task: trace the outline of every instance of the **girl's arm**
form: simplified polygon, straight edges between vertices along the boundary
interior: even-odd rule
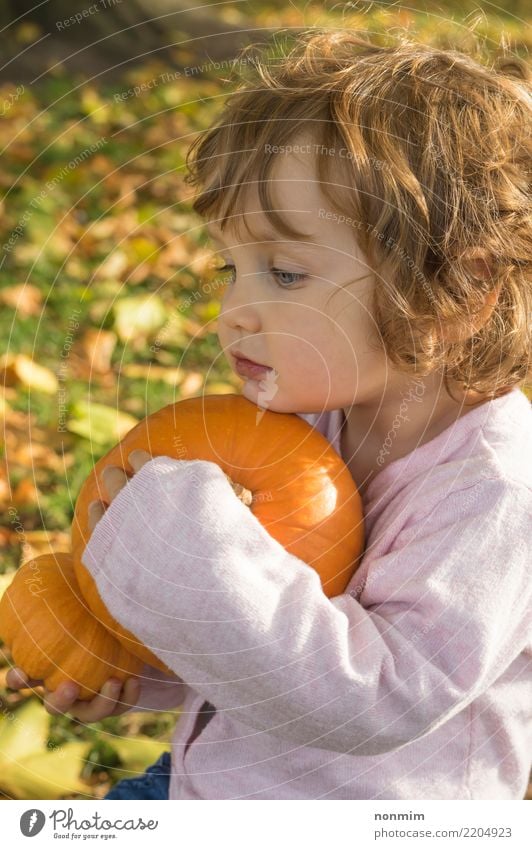
[[[511,481],[491,478],[445,496],[436,510],[405,527],[395,540],[394,550],[378,557],[367,551],[362,564],[368,569],[362,604],[347,592],[330,600],[324,595],[317,573],[273,539],[247,507],[238,500],[219,466],[205,461],[179,461],[161,456],[147,463],[120,492],[96,527],[82,558],[113,615],[205,699],[252,729],[268,732],[294,744],[367,756],[395,750],[442,725],[489,687],[528,644],[530,627],[532,586],[526,540],[532,504],[530,489]],[[349,586],[357,586],[356,572]]]

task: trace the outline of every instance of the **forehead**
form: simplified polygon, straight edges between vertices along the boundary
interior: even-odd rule
[[[320,204],[325,202],[317,179],[310,179],[312,166],[310,156],[301,161],[291,154],[277,154],[269,175],[268,186],[272,209],[300,233],[299,240],[311,243],[315,241],[317,228],[314,219]],[[233,210],[225,224],[223,234],[218,219],[210,220],[206,226],[208,234],[218,241],[229,232],[235,235],[239,241],[269,241],[286,240],[287,236],[276,229],[266,214],[259,197],[257,181],[252,178],[243,188],[239,197],[238,211]]]
[[[238,201],[238,209],[233,208],[222,233],[219,222],[224,215],[220,212],[215,213],[221,217],[210,220],[206,230],[212,238],[221,243],[234,239],[235,243],[289,241],[294,245],[302,244],[306,249],[331,248],[353,256],[360,253],[356,225],[345,215],[340,215],[323,192],[319,177],[316,147],[312,141],[306,144],[307,136],[294,140],[294,147],[299,146],[299,150],[290,150],[276,153],[268,178],[268,188],[272,209],[300,234],[293,242],[287,234],[277,232],[260,202],[257,178],[251,176],[243,186]],[[336,179],[331,176],[328,189],[337,185]],[[346,180],[338,177],[344,189]]]

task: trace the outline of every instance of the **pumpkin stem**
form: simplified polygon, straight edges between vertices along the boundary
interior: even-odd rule
[[[228,475],[224,473],[227,479],[231,485],[235,494],[244,505],[250,507],[253,500],[253,496],[251,491],[239,483],[232,480]]]

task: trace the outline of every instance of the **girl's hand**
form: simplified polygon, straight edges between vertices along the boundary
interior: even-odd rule
[[[124,470],[116,466],[108,466],[103,471],[101,477],[108,495],[109,502],[116,497],[122,488],[126,485],[130,478]],[[103,516],[108,507],[101,500],[94,500],[88,506],[88,517],[89,528],[92,533],[97,523]],[[134,473],[138,472],[143,465],[151,460],[152,456],[147,452],[140,449],[136,449],[128,455],[129,462],[134,469]]]
[[[54,692],[44,688],[44,706],[48,713],[55,715],[68,713],[80,721],[89,723],[98,721],[108,716],[120,715],[136,704],[140,691],[140,682],[138,678],[130,677],[125,682],[123,687],[118,679],[109,678],[102,687],[99,694],[89,701],[77,700],[80,688],[78,684],[72,681],[62,682]],[[29,678],[21,668],[13,667],[7,672],[6,683],[9,688],[15,690],[31,687],[43,686],[43,680]]]

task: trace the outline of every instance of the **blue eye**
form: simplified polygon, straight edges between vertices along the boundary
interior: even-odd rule
[[[291,282],[285,281],[289,286],[305,278],[306,276],[305,274],[280,270],[281,269],[272,268],[271,271],[279,280],[282,275],[286,275],[294,279]]]
[[[271,272],[280,282],[280,285],[285,288],[288,288],[297,282],[303,279],[307,276],[306,274],[286,271],[272,267]],[[219,273],[226,273],[231,272],[231,282],[234,282],[235,265],[226,264],[216,269]],[[292,278],[292,281],[282,280],[282,276],[287,276]]]

